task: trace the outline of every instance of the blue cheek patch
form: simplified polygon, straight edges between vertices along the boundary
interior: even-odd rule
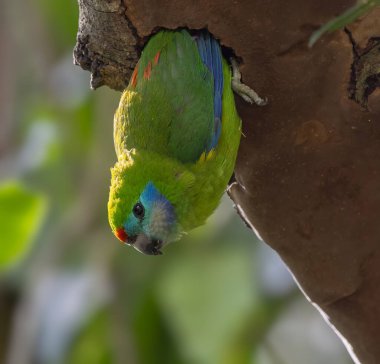
[[[175,214],[174,209],[172,205],[156,188],[152,182],[149,181],[140,197],[140,200],[143,205],[148,213],[155,206],[153,205],[160,206],[165,212],[166,218],[169,223],[173,223],[175,220]]]
[[[139,200],[143,205],[145,209],[145,215],[143,221],[141,221],[131,212],[127,219],[126,223],[124,225],[125,230],[129,236],[136,236],[141,233],[150,229],[150,224],[152,223],[151,218],[153,210],[157,211],[157,209],[161,210],[164,216],[165,225],[168,227],[175,223],[175,213],[174,209],[172,205],[156,188],[152,182],[148,182],[141,195]]]
[[[140,200],[144,206],[149,207],[156,201],[162,199],[160,198],[164,198],[162,194],[157,190],[152,182],[148,182],[148,183],[145,188],[140,197]]]
[[[141,228],[139,220],[131,213],[128,217],[128,218],[124,226],[125,230],[129,236],[135,236],[139,234],[141,232]]]

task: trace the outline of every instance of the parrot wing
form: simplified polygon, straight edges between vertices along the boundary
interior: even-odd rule
[[[207,66],[213,77],[213,91],[214,113],[214,132],[209,146],[207,152],[216,147],[220,136],[221,129],[222,107],[223,81],[223,73],[222,56],[219,44],[215,39],[211,37],[209,33],[202,33],[200,36],[195,38],[200,56],[203,62]]]
[[[159,153],[163,153],[184,163],[195,163],[203,153],[209,152],[217,145],[221,129],[222,99],[223,81],[222,58],[220,46],[206,31],[193,39],[187,31],[182,31],[162,31],[153,37],[148,43],[132,76],[128,89],[134,94],[133,101],[127,111],[129,126],[125,132],[126,136],[124,140],[126,147],[139,147]]]

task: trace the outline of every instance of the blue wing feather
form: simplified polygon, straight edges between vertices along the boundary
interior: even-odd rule
[[[214,85],[214,130],[207,152],[216,147],[221,133],[222,111],[223,74],[222,63],[222,56],[220,46],[216,40],[210,36],[208,32],[204,32],[195,38],[200,56],[203,62],[210,71],[213,77]]]

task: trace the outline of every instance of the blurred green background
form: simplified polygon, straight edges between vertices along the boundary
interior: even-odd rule
[[[78,19],[77,3],[71,0],[3,2],[0,14],[0,336],[0,363],[22,364],[27,363],[85,363],[246,364],[288,364],[351,363],[343,345],[317,312],[299,292],[286,268],[273,251],[255,237],[239,219],[230,200],[226,196],[207,225],[191,233],[180,242],[168,247],[162,257],[147,257],[119,244],[108,228],[106,207],[111,167],[115,160],[112,137],[112,119],[120,94],[103,87],[95,92],[89,89],[89,73],[73,65],[72,58]]]

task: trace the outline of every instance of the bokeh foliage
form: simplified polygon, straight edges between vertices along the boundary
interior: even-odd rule
[[[33,239],[41,224],[45,215],[46,207],[44,198],[32,192],[27,190],[21,185],[16,182],[10,182],[0,185],[0,229],[1,233],[0,238],[0,245],[2,248],[0,251],[0,269],[4,269],[19,260],[27,248],[29,242]]]

